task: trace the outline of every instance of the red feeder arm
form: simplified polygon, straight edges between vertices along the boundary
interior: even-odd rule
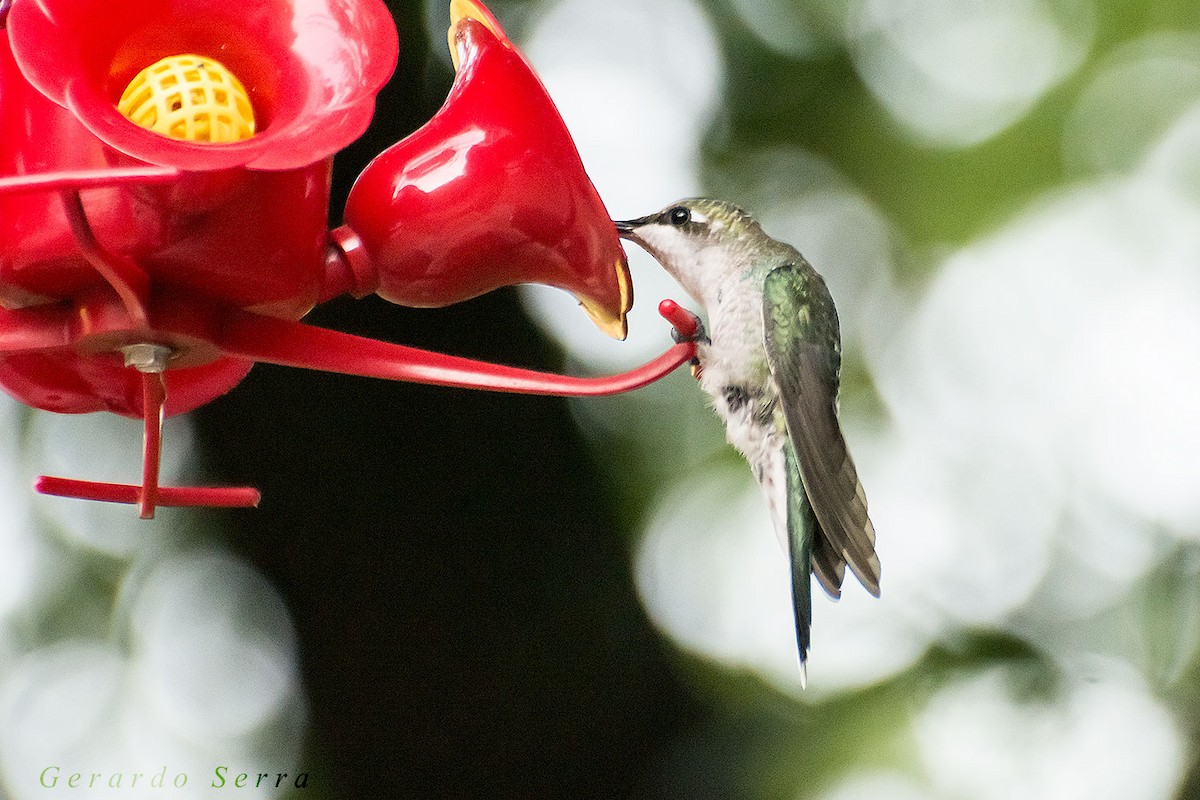
[[[260,498],[253,488],[160,487],[158,480],[162,418],[203,405],[234,387],[256,361],[370,377],[500,391],[574,396],[613,394],[647,385],[695,356],[687,340],[633,372],[598,379],[562,376],[494,365],[312,327],[299,321],[316,303],[347,292],[360,297],[373,292],[405,306],[443,306],[521,281],[547,283],[574,293],[593,322],[622,339],[632,293],[624,252],[557,111],[534,73],[485,8],[470,0],[452,0],[450,40],[458,75],[445,105],[427,125],[380,155],[354,184],[342,227],[328,231],[328,191],[333,154],[362,134],[373,112],[375,94],[394,69],[398,44],[390,16],[380,0],[291,0],[254,15],[201,0],[0,0],[0,387],[29,406],[64,413],[108,411],[144,419],[143,477],[139,486],[44,477],[36,483],[41,493],[138,505],[145,519],[159,506],[253,506]],[[685,337],[695,333],[695,318],[668,300],[659,310]]]

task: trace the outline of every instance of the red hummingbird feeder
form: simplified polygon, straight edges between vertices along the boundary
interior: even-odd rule
[[[162,417],[189,411],[228,392],[259,362],[394,380],[512,392],[577,396],[626,392],[658,379],[694,356],[694,345],[682,341],[637,370],[596,379],[562,376],[485,363],[306,325],[300,319],[318,303],[343,294],[372,294],[407,306],[443,307],[507,285],[537,281],[571,291],[601,330],[623,339],[632,292],[624,251],[561,118],[536,75],[487,9],[472,0],[452,0],[449,39],[457,76],[443,108],[426,125],[378,156],[360,175],[349,195],[342,226],[328,230],[332,156],[363,133],[373,115],[376,94],[394,70],[399,43],[391,17],[381,0],[262,0],[249,9],[196,0],[0,0],[0,387],[28,406],[59,413],[112,412],[145,420],[142,483],[115,484],[54,477],[38,478],[37,491],[67,497],[137,504],[145,519],[159,506],[253,506],[260,499],[256,489],[159,486]],[[694,318],[668,300],[659,309],[684,336],[694,333]]]

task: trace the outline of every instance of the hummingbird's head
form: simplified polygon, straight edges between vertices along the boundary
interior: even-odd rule
[[[641,246],[678,278],[699,277],[694,273],[723,267],[731,270],[742,262],[741,253],[751,253],[754,246],[764,235],[758,223],[739,207],[725,201],[707,198],[692,198],[676,202],[649,216],[615,223],[620,236]]]

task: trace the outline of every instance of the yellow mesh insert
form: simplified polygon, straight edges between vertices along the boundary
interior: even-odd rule
[[[255,120],[253,108],[243,85],[228,69],[214,59],[186,54],[164,58],[141,71],[126,88],[118,104],[118,110],[135,124],[171,138],[196,142],[229,143],[249,138],[255,134]]]

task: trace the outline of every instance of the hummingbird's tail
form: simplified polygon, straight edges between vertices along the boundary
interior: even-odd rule
[[[803,486],[794,450],[789,440],[784,447],[787,481],[787,516],[788,548],[791,564],[792,589],[797,642],[799,653],[802,683],[806,683],[806,664],[811,642],[812,604],[812,585],[811,580],[814,542],[818,531],[818,522]]]

